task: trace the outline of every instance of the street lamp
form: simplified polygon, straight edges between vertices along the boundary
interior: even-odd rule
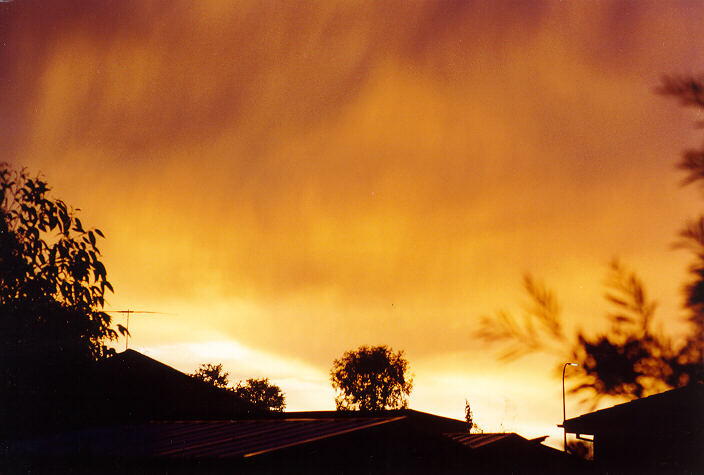
[[[566,433],[565,422],[566,418],[565,399],[565,371],[567,366],[580,366],[576,363],[566,363],[563,365],[562,380],[562,391],[563,413],[563,434],[564,438],[563,445],[563,450],[566,454]]]

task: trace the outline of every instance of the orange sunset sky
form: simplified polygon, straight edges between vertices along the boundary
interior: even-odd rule
[[[682,149],[700,144],[694,113],[653,92],[663,74],[704,73],[704,2],[382,1],[36,1],[16,0],[0,4],[0,159],[44,175],[58,197],[81,209],[82,221],[105,232],[101,248],[114,290],[107,307],[165,312],[132,317],[130,346],[186,372],[203,362],[222,362],[234,381],[248,377],[268,377],[285,391],[289,410],[333,409],[334,403],[328,375],[333,359],[362,344],[386,344],[405,351],[415,380],[410,407],[462,419],[465,397],[484,430],[512,430],[527,436],[561,435],[561,388],[554,356],[533,355],[508,365],[474,335],[481,317],[503,309],[519,313],[524,299],[520,276],[529,271],[556,290],[569,328],[603,329],[607,305],[602,297],[608,262],[615,256],[640,274],[659,303],[658,323],[676,338],[682,331],[680,302],[689,255],[671,248],[678,229],[702,208],[698,191],[680,186],[682,175],[674,168]],[[574,395],[567,403],[568,416],[589,410]]]

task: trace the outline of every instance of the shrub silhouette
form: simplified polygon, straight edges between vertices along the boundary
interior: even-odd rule
[[[279,386],[270,383],[268,378],[262,378],[258,379],[252,378],[248,378],[245,383],[240,382],[234,389],[234,392],[242,399],[248,402],[253,406],[255,411],[266,412],[266,411],[283,412],[286,406],[285,399],[285,395]]]
[[[248,378],[244,384],[241,380],[234,388],[228,387],[229,383],[229,373],[223,371],[223,364],[201,364],[197,371],[189,375],[193,378],[204,382],[217,388],[224,389],[234,392],[239,398],[248,403],[254,412],[283,412],[286,406],[285,401],[285,395],[279,386],[270,383],[269,378]]]

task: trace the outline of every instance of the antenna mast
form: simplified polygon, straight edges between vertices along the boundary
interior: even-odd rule
[[[168,313],[161,312],[132,310],[128,309],[126,310],[118,310],[104,311],[107,313],[117,313],[126,314],[126,319],[125,350],[129,349],[128,348],[129,336],[129,320],[131,314],[162,314],[166,315]]]

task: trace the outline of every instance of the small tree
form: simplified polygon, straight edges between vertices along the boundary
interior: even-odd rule
[[[223,368],[222,364],[212,365],[214,364],[201,364],[199,368],[193,373],[189,375],[198,380],[209,384],[215,387],[224,389],[227,388],[229,381],[229,373],[223,372]]]
[[[468,400],[465,400],[465,420],[467,424],[467,431],[472,433],[472,430],[476,430],[481,431],[479,425],[474,421],[474,417]]]
[[[351,410],[372,411],[403,408],[407,407],[407,398],[413,386],[412,378],[407,376],[408,364],[401,351],[394,353],[392,349],[384,345],[371,347],[363,346],[354,351],[345,352],[342,358],[334,360],[330,374],[333,387],[338,393],[335,399],[337,410]]]
[[[285,401],[285,395],[278,386],[270,383],[268,378],[263,378],[259,379],[249,378],[244,385],[241,381],[234,390],[239,397],[248,402],[254,407],[255,411],[264,411],[283,412],[286,406]]]

